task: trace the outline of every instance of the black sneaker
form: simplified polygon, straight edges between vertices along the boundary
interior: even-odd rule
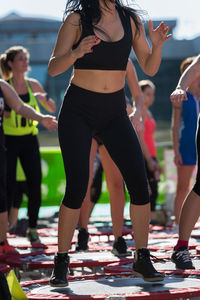
[[[76,251],[83,251],[88,249],[88,246],[89,234],[84,228],[80,228],[79,230],[78,237],[78,242],[76,246]]]
[[[136,250],[134,254],[133,273],[134,275],[138,277],[142,277],[145,281],[153,282],[157,281],[161,281],[164,279],[164,275],[156,271],[156,270],[152,264],[150,257],[150,253],[148,249],[146,248],[143,248]]]
[[[37,230],[35,229],[28,228],[26,233],[28,240],[32,243],[40,243],[40,240]]]
[[[68,253],[57,253],[54,258],[54,269],[50,278],[50,280],[49,282],[51,287],[63,287],[68,286],[68,279],[67,279],[69,263],[69,258]]]
[[[116,242],[114,242],[113,248],[111,252],[115,255],[119,257],[123,257],[126,256],[131,255],[131,251],[127,251],[127,246],[124,238],[121,236],[120,238],[119,236]]]
[[[176,251],[174,250],[172,255],[171,257],[171,261],[175,263],[177,269],[183,269],[181,270],[190,269],[195,269],[195,267],[194,267],[191,259],[190,256],[188,249],[186,246],[182,246],[184,247],[181,247],[177,250]]]

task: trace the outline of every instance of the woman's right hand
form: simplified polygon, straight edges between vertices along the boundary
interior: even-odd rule
[[[50,115],[43,115],[42,120],[40,122],[42,125],[50,131],[55,130],[57,129],[58,123],[55,117]]]
[[[178,153],[175,153],[174,160],[175,165],[177,166],[181,166],[183,164],[181,155],[178,151]]]
[[[99,44],[102,41],[99,38],[94,35],[90,35],[90,36],[85,37],[80,43],[78,47],[72,51],[77,60],[78,59],[82,57],[86,54],[88,53],[92,53],[93,51],[92,47]]]

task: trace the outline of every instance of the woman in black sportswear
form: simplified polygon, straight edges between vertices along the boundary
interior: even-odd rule
[[[152,21],[149,21],[149,34],[152,44],[152,50],[148,45],[142,23],[136,11],[122,5],[120,0],[68,0],[66,8],[67,17],[60,28],[56,45],[49,62],[48,71],[51,76],[55,76],[65,71],[74,64],[74,73],[60,112],[59,121],[59,138],[67,179],[67,186],[59,214],[58,243],[58,252],[55,257],[55,267],[49,283],[53,286],[64,286],[68,285],[67,276],[67,270],[69,262],[69,257],[67,252],[71,246],[71,241],[79,216],[80,208],[87,189],[89,173],[89,160],[92,137],[97,135],[105,146],[110,155],[122,174],[125,181],[131,198],[130,213],[133,224],[134,235],[136,247],[133,269],[135,275],[140,276],[149,281],[163,281],[163,276],[154,269],[150,259],[150,254],[147,248],[150,213],[150,207],[148,189],[143,157],[138,140],[132,125],[127,115],[124,90],[124,84],[127,62],[132,46],[144,72],[151,76],[155,75],[158,70],[161,59],[161,48],[171,35],[167,35],[169,28],[162,22],[154,31]]]
[[[112,229],[114,238],[112,253],[118,256],[125,256],[130,255],[130,251],[127,251],[127,247],[125,239],[122,236],[124,221],[125,192],[123,178],[119,170],[111,158],[103,143],[99,140],[97,140],[96,144],[93,138],[91,149],[90,158],[90,175],[87,193],[80,210],[78,242],[76,248],[77,251],[87,250],[88,248],[89,233],[87,232],[89,219],[91,211],[91,209],[94,205],[91,200],[90,193],[90,188],[92,183],[94,158],[97,147],[97,143],[98,141],[98,149],[105,176],[107,186],[109,194],[109,198],[111,206]],[[143,108],[144,98],[140,87],[138,81],[137,75],[133,64],[129,58],[127,65],[126,72],[126,77],[127,83],[134,101],[134,108],[130,105],[130,100],[126,96],[126,110],[128,114],[133,122],[134,129],[136,130],[145,159],[149,162],[150,156],[145,146],[142,133],[141,113]],[[154,163],[150,162],[150,166],[154,168]],[[122,154],[126,156],[126,153]]]
[[[8,207],[6,191],[6,150],[4,141],[3,122],[3,116],[4,112],[5,104],[9,105],[16,113],[22,115],[22,116],[31,120],[36,120],[48,129],[51,130],[57,128],[57,123],[54,117],[48,115],[44,115],[36,111],[32,108],[20,100],[16,93],[8,83],[0,79],[0,254],[16,254],[17,252],[13,247],[9,245],[6,239],[6,235],[8,227],[8,216],[7,211]]]

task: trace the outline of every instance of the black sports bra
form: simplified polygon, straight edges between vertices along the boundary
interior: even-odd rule
[[[124,35],[119,41],[109,42],[101,40],[99,44],[93,47],[93,52],[86,54],[81,58],[77,59],[74,64],[74,68],[77,69],[105,70],[126,70],[129,55],[131,50],[132,42],[132,32],[130,18],[126,11],[122,11],[119,7],[118,11],[124,31]],[[74,45],[72,49],[77,48],[80,43],[82,39],[89,35],[95,35],[94,31],[92,26],[87,23],[84,18],[81,14],[82,33],[79,41]]]

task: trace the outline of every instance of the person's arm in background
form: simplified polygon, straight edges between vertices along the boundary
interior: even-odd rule
[[[126,71],[126,78],[133,100],[134,98],[135,106],[135,111],[132,110],[134,109],[130,106],[132,105],[127,105],[127,112],[136,131],[144,157],[147,163],[150,170],[154,171],[156,167],[156,163],[152,158],[150,155],[146,145],[143,138],[143,127],[141,118],[142,108],[144,104],[144,101],[143,94],[139,85],[137,75],[133,64],[129,58]]]
[[[138,83],[138,80],[136,72],[133,64],[131,60],[129,59],[127,64],[126,73],[126,78],[132,97],[132,99],[134,99],[135,105],[135,109],[134,113],[132,108],[132,113],[129,108],[129,112],[128,114],[131,119],[133,125],[137,132],[141,130],[142,130],[141,119],[142,108],[144,103],[144,100],[142,92],[140,87]]]
[[[28,79],[31,88],[33,92],[34,95],[38,101],[45,109],[47,111],[51,113],[54,113],[56,110],[56,105],[53,99],[51,99],[45,91],[41,84],[36,80],[31,78]]]
[[[179,103],[173,103],[172,119],[171,128],[172,140],[174,152],[174,162],[176,165],[177,166],[182,165],[182,159],[181,155],[179,151],[179,133],[181,122],[182,107],[182,103],[181,102]]]
[[[180,78],[178,84],[176,88],[172,93],[170,97],[171,101],[174,102],[180,102],[184,100],[187,100],[186,90],[191,84],[194,81],[198,78],[200,78],[200,55],[198,55],[191,65],[186,69]]]
[[[15,111],[16,113],[21,115],[26,118],[34,120],[36,120],[49,130],[53,130],[57,128],[57,122],[55,118],[55,117],[48,115],[44,115],[38,112],[28,105],[21,101],[14,89],[6,82],[4,80],[0,80],[0,85],[5,98],[5,100],[9,107]]]
[[[142,131],[137,132],[138,137],[140,144],[143,154],[148,166],[148,169],[151,171],[155,171],[157,168],[157,162],[154,160],[153,159],[150,154],[146,145],[144,141],[144,129],[140,130]]]

